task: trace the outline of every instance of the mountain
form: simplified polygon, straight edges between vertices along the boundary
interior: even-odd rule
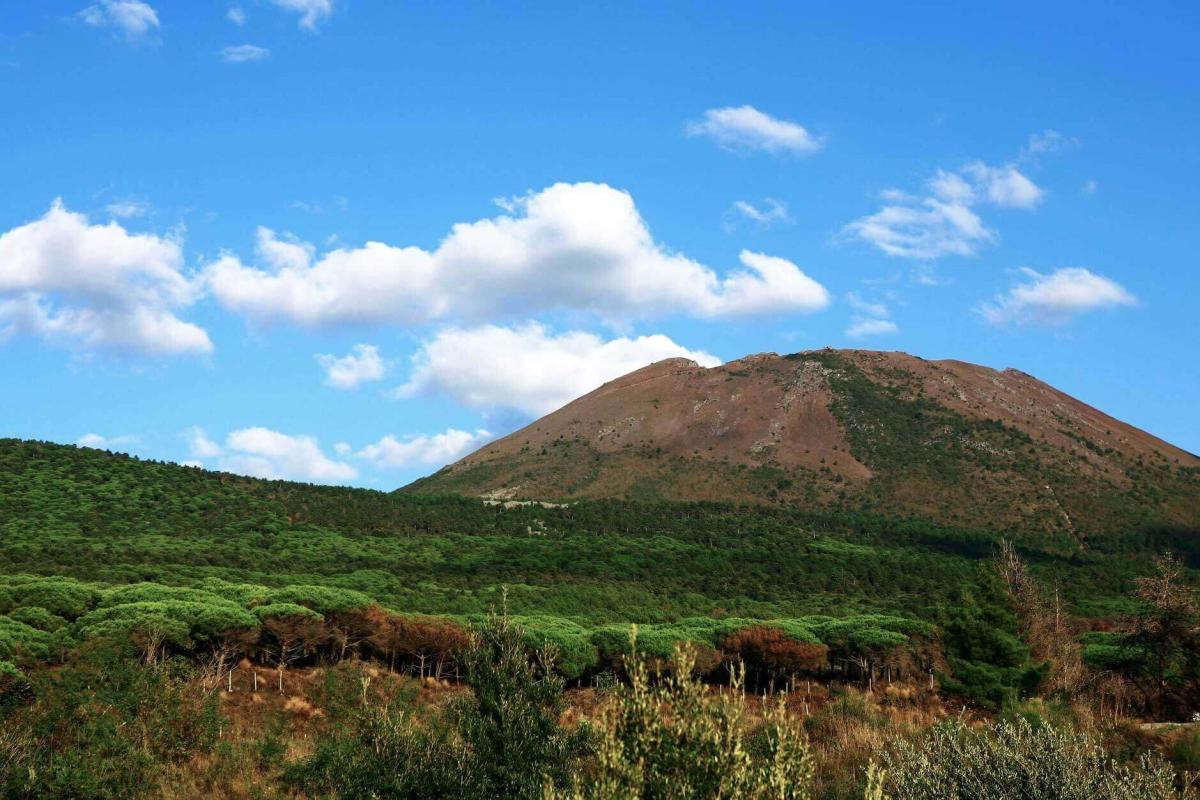
[[[955,360],[931,361],[903,353],[824,349],[783,356],[772,353],[752,355],[708,370],[687,359],[666,359],[621,377],[400,491],[553,500],[605,497],[645,500],[717,500],[919,516],[945,523],[998,530],[1052,531],[1077,535],[1153,527],[1200,529],[1200,458],[1109,416],[1016,369],[996,370]]]

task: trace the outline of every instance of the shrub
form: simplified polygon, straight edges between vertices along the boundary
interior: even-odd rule
[[[17,702],[28,695],[30,691],[30,684],[24,673],[10,662],[0,660],[0,710],[10,704]]]
[[[1102,748],[1084,735],[1045,725],[1034,726],[1022,718],[974,730],[955,722],[936,726],[923,740],[916,743],[899,742],[884,758],[886,796],[901,800],[949,800],[966,797],[975,800],[1164,800],[1177,797],[1172,770],[1147,758],[1135,766],[1120,765],[1111,760]]]
[[[690,798],[712,800],[728,798],[802,800],[810,797],[813,766],[802,730],[786,713],[782,697],[764,710],[764,723],[752,737],[743,721],[744,702],[737,679],[732,691],[717,698],[710,695],[706,686],[694,678],[691,649],[680,646],[673,655],[668,677],[653,686],[647,659],[635,652],[626,662],[631,684],[617,691],[614,704],[606,709],[596,725],[596,750],[593,758],[576,776],[568,792],[547,786],[546,797],[561,800],[607,800],[611,798]]]
[[[381,707],[355,708],[334,728],[321,737],[311,756],[288,767],[284,774],[285,780],[296,787],[345,800],[380,800],[384,798],[403,798],[407,800],[438,800],[445,798],[463,797],[460,772],[462,752],[453,739],[453,731],[444,718],[438,717],[424,721],[414,718],[404,701],[393,701]]]
[[[73,620],[85,613],[98,602],[101,593],[89,586],[70,579],[62,579],[36,579],[8,587],[13,594],[15,607],[34,606],[44,608],[58,616]]]
[[[0,796],[23,800],[27,798],[131,798],[150,794],[165,765],[180,762],[209,750],[216,740],[219,718],[215,697],[202,698],[186,686],[187,668],[177,663],[141,666],[130,660],[126,652],[93,645],[59,670],[30,673],[36,702],[0,708],[0,731],[14,731],[13,738],[0,737]]]
[[[582,738],[564,731],[557,722],[565,707],[562,678],[555,672],[549,655],[530,659],[526,643],[527,633],[503,615],[489,618],[475,633],[462,659],[473,694],[452,704],[446,711],[420,720],[399,703],[357,708],[319,740],[314,755],[288,769],[289,781],[310,791],[315,787],[347,800],[386,798],[484,800],[495,798],[541,798],[543,784],[565,785],[569,769],[582,747]]]
[[[11,619],[47,633],[52,633],[63,628],[68,624],[66,620],[40,607],[23,607],[9,612],[7,616]]]
[[[1200,772],[1200,731],[1188,731],[1171,745],[1169,755],[1172,762],[1177,768],[1194,774]]]
[[[27,661],[43,661],[49,658],[54,637],[43,631],[10,617],[0,616],[0,659],[13,660],[23,663]]]
[[[464,658],[467,680],[473,688],[472,696],[451,708],[466,751],[466,797],[540,798],[543,784],[565,785],[571,760],[581,747],[581,737],[566,733],[558,723],[565,709],[564,682],[554,669],[553,650],[529,658],[526,647],[526,632],[503,615],[493,616],[478,630]]]
[[[587,670],[595,667],[599,661],[599,650],[592,640],[592,630],[570,620],[549,616],[513,618],[526,632],[526,645],[536,650],[552,647],[555,652],[555,665],[564,676],[570,679],[579,678]]]

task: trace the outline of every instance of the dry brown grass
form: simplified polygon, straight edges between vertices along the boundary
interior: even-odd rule
[[[284,672],[284,693],[278,692],[274,668],[245,664],[235,673],[234,692],[226,691],[227,681],[218,689],[223,722],[217,748],[170,769],[162,777],[158,795],[168,800],[199,797],[274,800],[306,798],[302,792],[286,789],[280,779],[283,764],[310,756],[317,738],[331,722],[327,686],[330,668],[293,669]],[[786,698],[787,710],[804,721],[816,767],[814,798],[860,798],[867,765],[898,737],[915,737],[947,717],[961,718],[969,724],[983,724],[984,718],[929,691],[927,686],[899,683],[878,686],[873,694],[853,687],[832,687],[814,682],[797,681]],[[368,664],[350,664],[337,667],[343,687],[349,686],[349,702],[384,704],[402,692],[413,693],[416,708],[433,713],[470,690],[467,686],[431,679],[419,680]],[[1102,740],[1116,752],[1128,754],[1163,749],[1179,737],[1142,730],[1136,723],[1099,714],[1082,702],[1052,709],[1032,700],[1024,708],[1045,718],[1064,721]],[[603,690],[581,688],[567,691],[568,704],[559,721],[568,729],[600,716],[613,695]],[[747,694],[744,722],[752,727],[762,722],[764,696]],[[258,692],[253,691],[252,668],[259,671]],[[712,694],[729,690],[711,686]]]
[[[167,800],[193,800],[197,798],[229,798],[233,800],[273,800],[307,798],[304,793],[286,788],[280,778],[284,765],[310,756],[316,740],[329,721],[326,682],[330,670],[324,667],[285,670],[282,694],[278,689],[278,674],[274,668],[243,660],[234,670],[231,692],[227,674],[217,688],[222,718],[219,741],[211,752],[197,755],[183,763],[171,767],[162,774],[156,795]],[[356,688],[358,702],[384,704],[404,690],[418,690],[417,705],[434,709],[446,703],[449,698],[468,689],[432,681],[417,686],[417,680],[367,664],[348,663],[335,669],[344,672],[343,680]],[[196,682],[196,692],[215,691]],[[254,682],[254,672],[258,674],[257,691]]]

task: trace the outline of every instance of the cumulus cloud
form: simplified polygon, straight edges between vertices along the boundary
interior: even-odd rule
[[[349,390],[358,388],[364,383],[381,380],[387,372],[388,365],[380,354],[378,349],[375,345],[359,344],[354,347],[351,353],[340,357],[328,354],[319,354],[315,356],[319,364],[326,372],[326,383],[332,387]]]
[[[334,0],[270,0],[275,6],[299,15],[299,26],[303,29],[310,31],[315,31],[318,25],[332,15],[334,8]]]
[[[965,166],[963,170],[972,180],[971,188],[974,193],[984,193],[987,201],[998,206],[1028,209],[1035,207],[1044,196],[1044,192],[1027,177],[1011,165],[1000,167],[990,167],[979,160]],[[963,202],[970,202],[980,199],[971,194]]]
[[[222,469],[265,478],[282,478],[304,480],[321,483],[329,483],[350,480],[357,476],[357,470],[349,464],[332,459],[325,455],[314,436],[292,436],[262,427],[253,427],[231,432],[226,439],[227,454],[222,458]]]
[[[175,317],[175,310],[195,302],[198,287],[181,271],[183,260],[179,242],[149,234],[131,234],[115,221],[102,226],[90,224],[85,216],[68,211],[58,200],[42,218],[0,234],[0,335],[29,334],[51,341],[90,349],[108,349],[158,355],[209,353],[213,347],[204,329]]]
[[[197,459],[205,459],[219,457],[224,452],[220,445],[208,438],[203,429],[199,427],[194,427],[185,432],[189,445],[189,454]]]
[[[809,154],[821,149],[822,142],[802,126],[794,122],[775,118],[749,105],[737,107],[727,107],[705,110],[702,120],[689,123],[685,130],[689,136],[706,136],[713,139],[723,148],[736,151],[758,150],[773,153]]]
[[[492,438],[492,434],[482,428],[471,432],[452,428],[448,428],[445,432],[432,435],[411,435],[399,439],[390,435],[385,436],[375,443],[363,448],[354,455],[359,458],[366,460],[378,468],[400,468],[416,466],[441,466],[456,460],[474,450]]]
[[[311,326],[342,323],[422,324],[438,320],[476,320],[558,310],[586,311],[609,321],[674,313],[705,317],[815,311],[829,304],[828,292],[790,261],[744,250],[739,256],[742,267],[720,278],[712,269],[656,243],[628,193],[597,183],[561,184],[512,200],[512,213],[454,226],[434,251],[370,241],[358,248],[338,248],[317,257],[312,245],[279,237],[266,227],[258,230],[257,256],[261,266],[249,266],[230,253],[205,267],[206,282],[215,297],[224,307],[262,321],[283,320]]]
[[[223,446],[208,438],[202,429],[194,428],[187,432],[191,454],[195,458],[216,459],[216,467],[223,471],[269,479],[282,479],[306,481],[317,483],[340,483],[354,479],[358,472],[351,464],[328,457],[322,450],[316,438],[306,435],[293,436],[262,427],[250,427],[228,433]],[[204,462],[197,461],[191,462],[199,465]]]
[[[986,205],[1011,208],[1032,209],[1044,198],[1044,192],[1013,165],[995,167],[975,160],[956,171],[939,170],[927,183],[928,194],[917,196],[895,189],[887,189],[879,195],[884,204],[877,212],[854,221],[843,228],[843,233],[871,244],[890,256],[926,260],[930,260],[949,255],[973,256],[980,246],[994,242],[997,234],[987,228],[974,209]]]
[[[94,433],[86,433],[75,442],[78,446],[97,449],[114,450],[138,443],[138,437],[133,435],[123,435],[108,437]]]
[[[80,17],[85,23],[94,27],[107,27],[122,35],[129,41],[138,41],[146,38],[161,26],[155,9],[146,3],[139,0],[101,0],[101,2],[87,7],[80,12]]]
[[[222,61],[229,63],[240,63],[264,60],[270,56],[270,49],[252,44],[243,44],[234,46],[228,46],[220,50],[218,54]]]
[[[738,219],[747,220],[754,223],[763,228],[768,228],[777,223],[786,223],[791,221],[787,204],[772,198],[766,198],[762,208],[746,201],[738,200],[733,203],[726,216],[731,223]]]
[[[471,407],[510,409],[532,416],[545,414],[615,378],[653,362],[672,357],[689,358],[709,368],[722,362],[716,356],[702,351],[692,351],[661,335],[606,340],[587,332],[573,331],[555,335],[536,322],[517,327],[487,325],[470,329],[448,328],[422,344],[414,359],[414,369],[409,381],[396,392],[403,397],[424,394],[442,394]]]
[[[848,303],[857,313],[853,316],[850,324],[844,332],[847,337],[857,339],[880,335],[896,333],[899,329],[895,323],[888,319],[889,311],[887,304],[879,300],[868,300],[863,298],[855,292],[849,292],[846,299]]]
[[[979,312],[992,325],[1061,325],[1071,321],[1077,315],[1095,310],[1135,305],[1138,301],[1129,291],[1111,279],[1096,274],[1084,268],[1062,268],[1044,275],[1026,267],[1019,272],[1029,280],[1015,285],[1007,292],[980,307]]]
[[[899,328],[895,323],[889,320],[863,317],[855,317],[845,331],[846,337],[857,339],[871,336],[891,334],[898,332]]]
[[[244,25],[246,21],[246,14],[242,8],[235,6],[229,8],[227,12],[227,19],[235,25],[240,27]]]

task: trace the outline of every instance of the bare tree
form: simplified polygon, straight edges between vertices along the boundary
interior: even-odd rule
[[[1084,686],[1084,669],[1081,652],[1070,616],[1064,607],[1057,582],[1048,595],[1020,557],[1014,545],[1009,540],[1003,540],[996,561],[996,568],[1006,587],[1008,597],[1019,619],[1024,636],[1035,659],[1049,662],[1050,666],[1047,682],[1049,690],[1070,695],[1077,694]]]

